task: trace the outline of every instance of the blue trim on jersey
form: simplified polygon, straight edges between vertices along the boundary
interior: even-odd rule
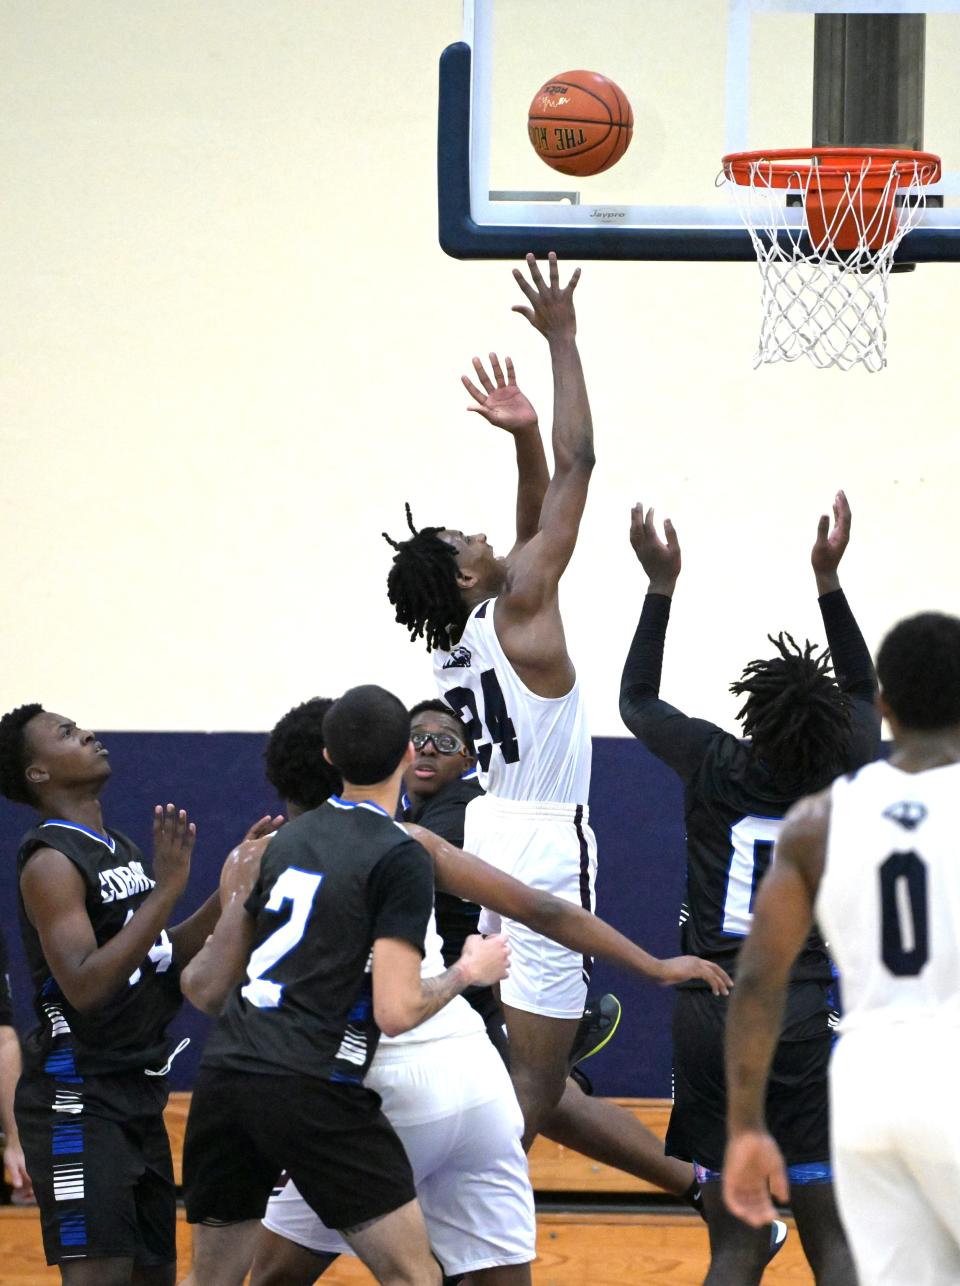
[[[338,1083],[354,1085],[358,1085],[363,1083],[362,1077],[358,1075],[349,1075],[333,1071],[328,1078],[331,1083]]]
[[[86,1246],[87,1242],[86,1214],[76,1213],[60,1215],[60,1244],[65,1247],[77,1247]]]
[[[54,1156],[81,1154],[84,1150],[83,1122],[60,1122],[54,1124],[52,1128],[53,1135],[52,1152]]]
[[[59,1080],[70,1083],[83,1083],[83,1078],[77,1075],[73,1047],[68,1047],[51,1051],[44,1063],[43,1071]]]
[[[113,854],[116,849],[115,840],[109,836],[103,836],[91,829],[79,824],[57,819],[53,819],[40,823],[38,830],[48,826],[57,826],[79,832],[105,845]]]
[[[828,1159],[820,1162],[800,1163],[788,1166],[787,1171],[789,1182],[800,1186],[821,1183],[829,1183],[833,1182],[832,1166]],[[719,1182],[722,1177],[721,1171],[705,1167],[694,1160],[694,1169],[697,1182],[702,1185],[711,1182]]]
[[[328,798],[327,802],[337,808],[346,809],[352,809],[361,808],[378,813],[385,817],[389,818],[390,816],[384,808],[369,800],[352,802],[343,800],[340,796],[332,795]]]
[[[478,777],[478,771],[475,764],[472,768],[461,774],[461,780],[466,781],[476,780]]]
[[[801,1185],[824,1183],[829,1183],[833,1181],[832,1167],[829,1160],[797,1164],[786,1167],[790,1185]]]

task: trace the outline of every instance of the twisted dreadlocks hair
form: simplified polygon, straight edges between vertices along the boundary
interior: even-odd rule
[[[35,803],[24,775],[28,762],[25,729],[27,724],[37,715],[44,712],[41,703],[29,703],[16,708],[0,718],[0,794],[12,801],[27,804]]]
[[[790,635],[782,632],[777,637],[767,636],[780,654],[770,659],[751,661],[729,689],[734,695],[748,697],[738,713],[745,733],[780,785],[789,786],[800,795],[822,787],[842,770],[849,729],[849,706],[832,673],[829,650],[818,652],[808,639],[801,649]]]
[[[409,503],[404,508],[412,537],[399,543],[383,531],[382,536],[396,552],[387,580],[388,598],[396,610],[396,620],[408,629],[412,643],[419,637],[425,638],[428,652],[435,648],[446,649],[451,643],[451,632],[457,637],[465,624],[468,613],[457,584],[457,560],[454,548],[438,536],[443,527],[415,528]]]

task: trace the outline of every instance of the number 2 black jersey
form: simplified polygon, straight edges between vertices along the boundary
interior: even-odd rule
[[[683,780],[687,852],[686,897],[681,913],[682,951],[713,960],[734,974],[737,955],[750,926],[757,887],[769,864],[784,815],[799,798],[826,785],[833,773],[828,769],[820,781],[801,783],[787,793],[749,744],[707,721],[691,718],[659,698],[660,670],[671,599],[648,593],[623,674],[620,710],[629,729],[659,758],[673,768]],[[841,770],[851,770],[876,758],[880,747],[880,723],[874,704],[874,676],[869,654],[841,590],[819,599],[839,686],[848,696],[850,716],[849,741]],[[832,967],[820,936],[813,932],[794,969],[793,979],[830,979]]]
[[[34,987],[34,1006],[40,1023],[24,1041],[25,1068],[41,1070],[63,1080],[78,1076],[149,1070],[159,1071],[167,1062],[166,1028],[182,1003],[178,971],[173,962],[171,944],[166,931],[116,994],[96,1009],[81,1014],[64,996],[45,959],[38,934],[27,918],[21,896],[19,903],[25,951]],[[109,829],[105,837],[74,823],[48,820],[27,832],[18,851],[18,876],[36,851],[50,847],[71,860],[84,881],[86,910],[99,947],[121,931],[154,886],[140,850],[128,837]]]
[[[423,954],[425,933],[433,905],[433,865],[428,855],[381,808],[369,802],[350,803],[335,797],[283,827],[266,847],[258,880],[245,906],[256,922],[246,981],[233,991],[205,1050],[203,1066],[266,1074],[298,1074],[336,1082],[361,1083],[375,1052],[379,1035],[373,1016],[371,953],[376,938],[397,938],[410,942]]]

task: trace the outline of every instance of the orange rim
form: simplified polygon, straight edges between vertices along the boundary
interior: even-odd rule
[[[816,172],[820,189],[842,188],[853,173],[865,189],[883,189],[892,176],[896,187],[931,184],[939,180],[941,173],[941,157],[931,153],[906,149],[831,147],[788,149],[732,153],[722,157],[722,171],[727,179],[742,186],[753,186],[756,169],[761,167],[764,185],[784,189],[794,186],[798,170],[805,164]],[[897,172],[901,164],[905,166],[904,173]],[[871,165],[864,171],[867,160]]]

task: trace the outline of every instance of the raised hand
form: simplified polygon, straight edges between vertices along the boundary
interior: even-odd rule
[[[785,1204],[789,1198],[789,1184],[784,1160],[776,1143],[768,1133],[759,1131],[745,1131],[730,1138],[724,1160],[722,1174],[724,1200],[731,1213],[752,1227],[759,1228],[771,1223],[777,1216],[771,1196]]]
[[[243,843],[257,840],[275,833],[284,823],[284,818],[281,814],[274,817],[266,815],[250,826],[244,837]]]
[[[168,803],[165,809],[159,805],[154,808],[153,831],[153,870],[157,886],[178,897],[183,890],[189,878],[191,858],[196,838],[196,825],[189,820],[185,810],[177,810],[173,804]]]
[[[458,964],[469,985],[480,986],[491,986],[505,978],[509,970],[510,949],[506,935],[497,934],[486,937],[471,935],[466,938]]]
[[[654,522],[654,509],[650,508],[645,515],[642,504],[638,502],[631,511],[630,541],[636,555],[650,581],[648,592],[672,596],[681,568],[681,551],[674,527],[670,519],[664,521],[665,542],[658,537]]]
[[[573,294],[580,277],[580,268],[576,269],[565,287],[560,286],[556,253],[549,252],[549,282],[544,280],[534,254],[527,254],[526,261],[533,285],[529,283],[519,269],[513,269],[513,276],[531,306],[515,305],[512,310],[522,315],[550,341],[565,337],[571,339],[576,335],[576,319],[573,301]]]
[[[506,357],[506,380],[496,353],[490,352],[489,357],[493,380],[488,375],[480,358],[474,356],[472,363],[482,389],[477,387],[467,376],[461,376],[462,383],[477,405],[468,406],[468,411],[479,413],[493,425],[513,434],[537,427],[538,420],[536,411],[517,385],[513,363],[510,357]]]
[[[851,510],[844,492],[840,490],[836,494],[832,507],[833,525],[827,515],[822,515],[819,520],[816,540],[811,553],[811,563],[817,580],[818,594],[831,592],[839,588],[838,567],[849,542],[851,525]]]
[[[660,970],[658,980],[665,987],[696,979],[707,983],[714,995],[728,995],[734,984],[730,976],[718,965],[710,961],[691,955],[685,955],[660,961]]]

